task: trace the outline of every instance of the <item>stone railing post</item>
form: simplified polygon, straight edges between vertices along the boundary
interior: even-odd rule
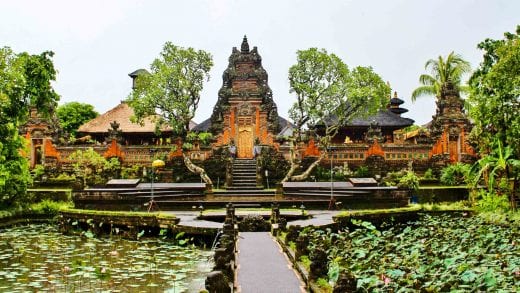
[[[224,292],[222,293],[232,292],[232,289],[234,281],[236,267],[236,262],[235,255],[236,251],[235,247],[237,232],[234,225],[236,224],[235,209],[231,203],[226,204],[226,213],[222,236],[220,238],[214,256],[215,265],[212,272],[209,273],[205,281],[205,287],[208,292],[213,293],[213,292],[217,293]]]

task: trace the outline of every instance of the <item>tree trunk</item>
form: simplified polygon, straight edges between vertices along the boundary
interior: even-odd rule
[[[211,180],[204,169],[194,164],[193,163],[189,157],[189,156],[184,153],[183,154],[183,159],[186,167],[192,172],[196,174],[200,175],[201,179],[207,184],[211,185],[212,187],[212,182]]]
[[[289,181],[292,177],[292,176],[299,166],[300,165],[294,162],[291,162],[291,166],[288,172],[284,178],[281,182],[282,183]]]
[[[295,139],[291,139],[290,142],[290,164],[291,166],[289,170],[286,175],[281,182],[282,183],[289,181],[289,180],[297,169],[299,168],[299,164],[296,161],[296,152],[297,150],[296,145],[296,141]]]
[[[306,179],[308,177],[315,167],[319,165],[319,164],[323,159],[326,153],[327,152],[322,152],[322,153],[318,158],[318,159],[311,164],[302,174],[294,176],[291,176],[291,181],[302,181]]]

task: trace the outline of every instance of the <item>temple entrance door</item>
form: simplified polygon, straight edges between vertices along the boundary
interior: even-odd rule
[[[238,120],[238,131],[237,154],[237,158],[253,158],[253,134],[252,119],[249,117],[243,117],[245,118],[240,117]]]

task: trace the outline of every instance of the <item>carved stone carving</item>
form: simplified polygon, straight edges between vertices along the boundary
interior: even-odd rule
[[[271,132],[275,134],[280,130],[277,109],[272,97],[272,92],[268,84],[268,75],[261,63],[262,59],[256,47],[250,50],[248,42],[246,37],[244,37],[239,51],[235,46],[230,54],[228,68],[222,73],[223,83],[218,95],[218,100],[213,110],[211,118],[211,126],[210,130],[213,134],[217,135],[223,132],[225,124],[223,117],[230,107],[230,100],[239,100],[247,102],[253,100],[261,100],[261,111],[267,113],[267,129]],[[252,115],[255,108],[253,108],[247,115]],[[238,114],[243,115],[240,108]],[[234,84],[237,90],[235,92],[233,86]]]

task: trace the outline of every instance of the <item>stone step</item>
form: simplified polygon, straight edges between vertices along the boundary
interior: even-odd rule
[[[252,184],[256,186],[256,180],[242,181],[235,181],[234,179],[233,184],[234,185],[252,185]]]
[[[245,168],[242,167],[238,168],[234,168],[233,171],[243,171],[256,172],[256,167],[252,168]]]
[[[235,163],[232,165],[237,167],[239,166],[250,167],[254,167],[252,166],[256,167],[257,166],[256,162],[251,162],[253,163]]]
[[[256,170],[233,170],[233,174],[255,174],[256,176]]]
[[[234,174],[233,176],[234,180],[235,178],[239,179],[237,178],[244,179],[256,179],[256,174]]]
[[[256,189],[254,190],[260,189],[255,185],[256,186],[249,185],[251,186],[231,186],[227,187],[227,190],[243,190],[248,189],[246,190]]]
[[[225,195],[227,196],[232,195],[238,195],[246,193],[247,194],[259,194],[263,196],[266,195],[274,196],[276,192],[272,191],[267,191],[260,189],[233,189],[229,190],[216,192],[212,193],[216,196]]]

